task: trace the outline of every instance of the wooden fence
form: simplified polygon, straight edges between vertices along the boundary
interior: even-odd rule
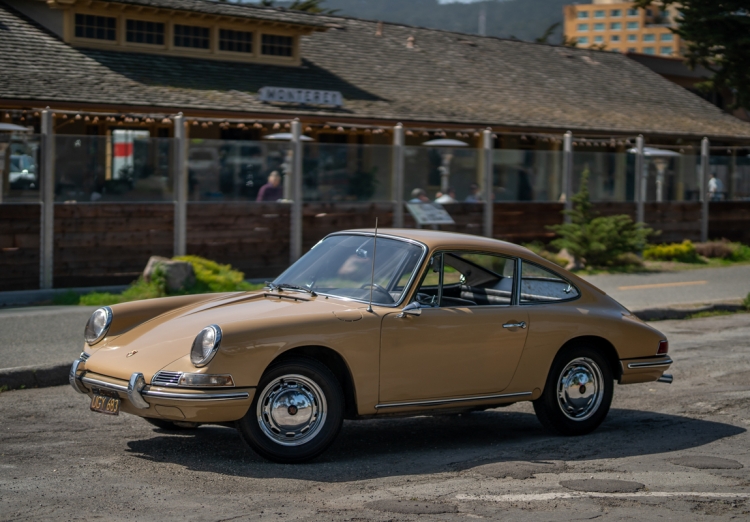
[[[55,205],[54,288],[130,283],[139,276],[150,255],[172,256],[173,244],[173,205],[169,203],[78,203]],[[290,207],[283,203],[188,203],[187,252],[231,264],[251,278],[272,277],[280,273],[289,263],[289,237]],[[1,204],[0,209],[0,290],[39,289],[40,206],[36,204]],[[385,203],[310,203],[303,206],[304,251],[330,233],[347,228],[373,228],[376,216],[382,229],[392,226],[392,205]],[[554,236],[545,226],[562,223],[562,203],[496,203],[494,210],[494,237],[517,243],[549,240]],[[662,232],[657,241],[673,242],[685,239],[700,240],[700,202],[646,203],[644,215],[649,226]],[[710,204],[709,234],[711,238],[725,238],[750,244],[750,202],[716,202]],[[481,234],[483,205],[460,203],[447,208],[457,223],[442,229],[471,234]],[[603,215],[627,214],[635,218],[635,203],[595,203],[594,208]],[[405,227],[414,228],[414,222],[407,212]]]

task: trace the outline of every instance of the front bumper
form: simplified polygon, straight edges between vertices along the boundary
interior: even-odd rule
[[[128,382],[88,371],[84,368],[87,357],[81,357],[72,363],[69,378],[71,386],[80,393],[91,396],[103,390],[107,393],[115,393],[122,401],[122,411],[145,417],[164,418],[170,420],[198,422],[226,422],[236,420],[244,416],[248,409],[253,398],[254,388],[210,390],[160,387],[146,384],[142,373],[134,372]]]

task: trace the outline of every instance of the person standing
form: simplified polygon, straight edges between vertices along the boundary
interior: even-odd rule
[[[281,177],[278,171],[273,170],[269,175],[268,182],[261,187],[257,196],[256,201],[277,201],[283,198],[283,187],[281,187]]]
[[[715,172],[713,172],[709,181],[708,186],[709,200],[714,201],[718,201],[723,199],[723,194],[724,190],[723,183],[717,176]]]

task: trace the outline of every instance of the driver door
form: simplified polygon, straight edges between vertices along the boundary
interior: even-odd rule
[[[490,254],[463,252],[447,252],[434,255],[430,267],[421,282],[416,296],[423,304],[420,316],[398,316],[399,312],[390,313],[383,318],[381,338],[380,404],[449,398],[462,398],[498,393],[507,387],[514,374],[525,343],[528,319],[525,309],[519,307],[515,295],[515,259]]]

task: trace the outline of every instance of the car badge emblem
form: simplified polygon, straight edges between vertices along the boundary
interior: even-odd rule
[[[127,358],[129,358],[138,353],[138,350],[135,350],[128,352],[126,355]]]

